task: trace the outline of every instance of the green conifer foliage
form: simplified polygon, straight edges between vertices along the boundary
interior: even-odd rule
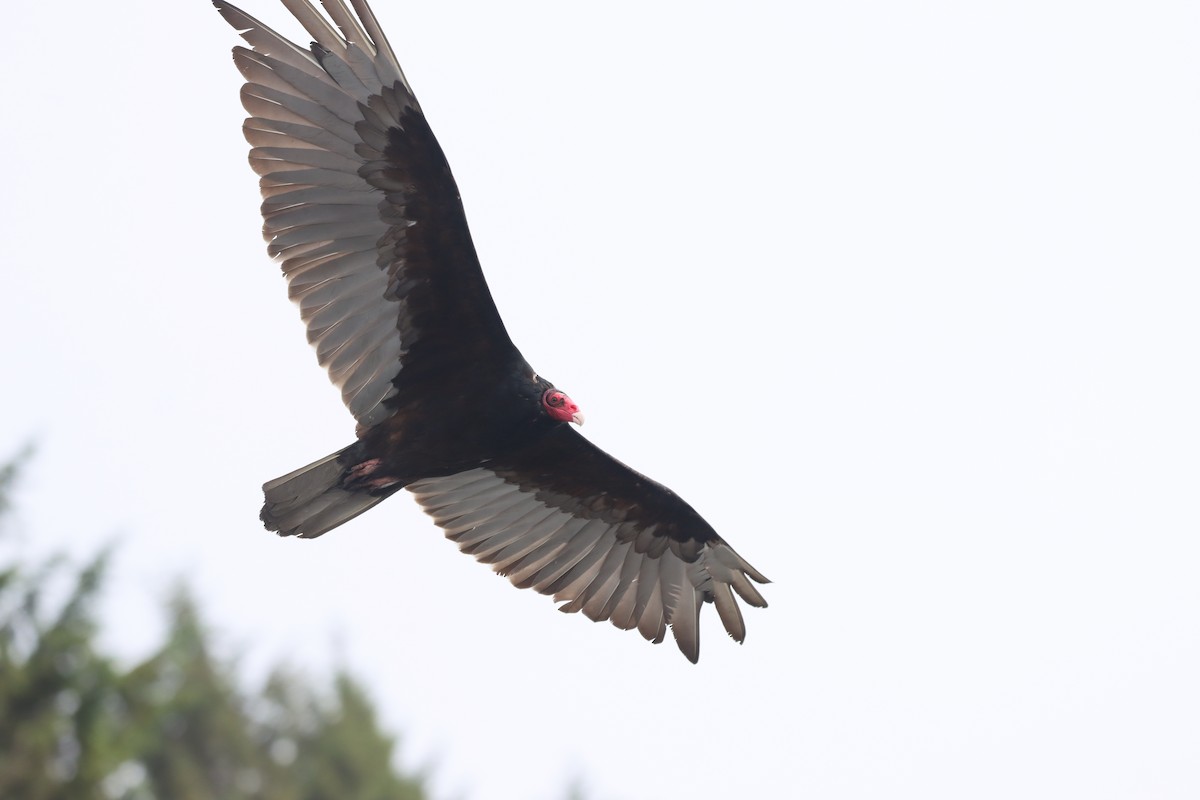
[[[98,649],[95,608],[109,559],[106,551],[76,569],[62,556],[26,565],[7,533],[6,519],[18,463],[0,466],[0,797],[28,800],[425,800],[424,778],[404,773],[396,766],[394,738],[382,730],[367,692],[350,675],[339,672],[328,690],[317,690],[302,676],[276,671],[260,691],[245,691],[232,660],[218,657],[195,601],[182,589],[169,604],[167,633],[161,646],[143,662],[127,669]]]

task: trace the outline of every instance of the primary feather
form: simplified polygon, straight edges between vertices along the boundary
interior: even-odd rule
[[[727,634],[741,643],[746,629],[734,594],[753,607],[767,605],[751,582],[766,583],[682,498],[597,449],[569,427],[583,420],[577,406],[531,368],[508,337],[479,265],[453,175],[390,46],[366,0],[322,0],[327,17],[306,0],[281,0],[314,41],[306,50],[224,0],[213,3],[250,46],[234,48],[234,61],[247,80],[242,93],[251,166],[259,176],[268,253],[278,259],[318,357],[357,422],[358,439],[342,450],[264,485],[263,523],[283,535],[318,537],[405,487],[458,546],[522,587],[552,595],[565,612],[580,612],[660,642],[669,626],[681,651],[694,663],[699,655],[698,617],[704,602],[714,603]]]

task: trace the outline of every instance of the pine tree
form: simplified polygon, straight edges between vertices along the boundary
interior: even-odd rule
[[[329,691],[315,691],[303,677],[276,671],[259,693],[242,689],[233,663],[217,656],[195,601],[181,589],[168,607],[169,623],[164,643],[145,661],[126,670],[97,649],[94,607],[110,557],[104,551],[76,571],[60,556],[30,568],[0,551],[0,797],[34,800],[425,800],[424,779],[399,772],[394,761],[395,739],[382,730],[366,691],[348,673],[337,674]],[[17,469],[16,462],[0,469],[0,539]]]

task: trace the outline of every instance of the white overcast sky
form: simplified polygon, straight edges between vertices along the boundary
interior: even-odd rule
[[[354,425],[305,343],[302,326],[259,236],[257,181],[247,165],[231,29],[204,0],[16,3],[7,8],[3,66],[2,454],[34,439],[39,449],[18,497],[29,554],[65,547],[83,558],[113,536],[123,542],[103,607],[107,643],[132,660],[158,640],[162,600],[180,575],[191,581],[222,640],[256,675],[277,660],[318,675],[339,662],[365,678],[403,742],[404,763],[431,766],[440,798],[554,800],[575,775],[601,800],[707,797],[904,798],[1196,798],[1200,788],[1200,8],[1195,2],[511,3],[374,0],[379,15],[455,170],[488,279],[511,334],[531,363],[583,405],[593,441],[687,497],[747,559],[771,577],[768,610],[747,610],[747,644],[730,643],[706,608],[700,665],[610,626],[556,613],[550,599],[516,589],[452,547],[405,494],[315,542],[279,540],[259,526],[260,484],[350,443]],[[245,8],[278,29],[304,36],[273,0],[246,0]]]

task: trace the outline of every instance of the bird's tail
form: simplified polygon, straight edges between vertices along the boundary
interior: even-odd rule
[[[314,538],[346,522],[382,501],[401,486],[395,486],[383,491],[352,490],[343,487],[348,447],[313,463],[264,484],[265,503],[260,516],[267,529],[285,536],[297,535],[303,538]]]

